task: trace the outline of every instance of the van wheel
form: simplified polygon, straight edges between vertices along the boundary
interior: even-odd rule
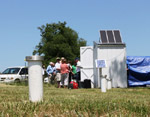
[[[20,79],[15,79],[14,83],[15,82],[16,83],[20,83]]]

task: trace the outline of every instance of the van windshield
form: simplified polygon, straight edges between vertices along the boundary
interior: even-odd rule
[[[3,74],[17,74],[19,72],[20,68],[8,68],[3,72],[1,73]]]

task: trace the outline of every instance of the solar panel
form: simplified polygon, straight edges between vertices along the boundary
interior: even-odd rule
[[[120,35],[120,31],[118,30],[114,30],[115,40],[116,38],[116,43],[122,43],[121,36]]]
[[[108,43],[106,35],[106,32],[104,31],[100,31],[101,41],[103,43]]]
[[[101,38],[101,43],[104,44],[122,44],[121,36],[120,35],[120,31],[118,30],[101,30],[100,33],[100,38],[101,36],[100,40]]]
[[[109,43],[115,43],[114,36],[113,37],[113,32],[111,31],[107,31],[108,39]]]

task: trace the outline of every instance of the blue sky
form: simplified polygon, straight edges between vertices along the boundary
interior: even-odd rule
[[[62,22],[66,21],[68,26],[78,32],[79,37],[83,38],[87,40],[87,44],[91,46],[93,45],[93,41],[99,41],[99,30],[119,29],[121,33],[122,39],[126,44],[127,51],[127,55],[142,56],[149,56],[150,46],[149,47],[150,41],[150,6],[150,0],[0,0],[0,56],[1,54],[0,61],[0,72],[6,68],[10,66],[19,66],[25,64],[24,60],[26,56],[31,56],[33,51],[35,47],[40,41],[41,37],[40,36],[40,31],[36,28],[47,23],[58,23],[58,20]]]

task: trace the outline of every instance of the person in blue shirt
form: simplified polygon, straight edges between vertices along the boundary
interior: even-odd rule
[[[50,62],[49,66],[47,67],[46,71],[48,75],[49,81],[51,84],[54,84],[54,77],[56,73],[55,74],[56,70],[55,66],[53,62]]]

